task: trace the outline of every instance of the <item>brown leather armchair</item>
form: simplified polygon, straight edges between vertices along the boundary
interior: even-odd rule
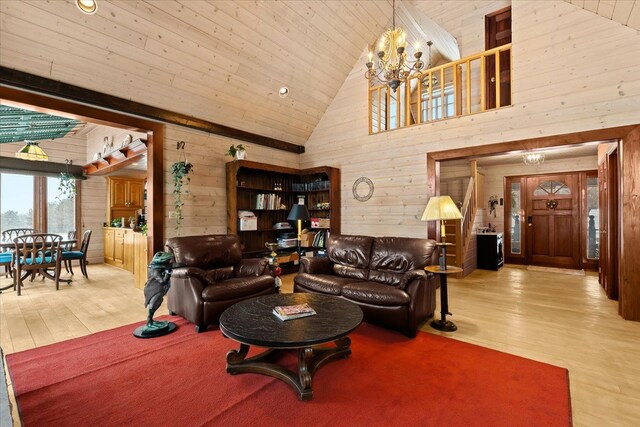
[[[341,297],[358,305],[363,311],[366,321],[400,331],[411,337],[415,336],[420,323],[433,315],[435,308],[435,295],[440,279],[433,274],[424,272],[425,266],[437,263],[436,241],[414,238],[332,235],[327,242],[327,257],[302,258],[300,272],[294,279],[294,292],[306,292],[327,294]]]
[[[242,245],[236,235],[206,235],[202,236],[177,237],[168,239],[166,243],[166,250],[173,254],[174,261],[186,266],[174,269],[171,278],[171,287],[168,293],[168,308],[171,313],[180,315],[195,324],[196,333],[203,332],[208,325],[217,324],[220,316],[225,309],[236,303],[249,298],[276,292],[275,279],[270,275],[267,259],[242,259]]]

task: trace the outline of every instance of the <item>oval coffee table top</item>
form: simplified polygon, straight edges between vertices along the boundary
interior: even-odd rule
[[[223,334],[234,340],[245,344],[273,348],[296,348],[312,346],[336,340],[347,335],[360,325],[363,319],[363,312],[357,305],[337,297],[305,293],[295,293],[293,294],[272,294],[249,299],[236,304],[224,311],[220,318],[220,328]],[[274,307],[302,304],[307,303],[316,311],[316,315],[285,321],[278,319],[273,313]]]

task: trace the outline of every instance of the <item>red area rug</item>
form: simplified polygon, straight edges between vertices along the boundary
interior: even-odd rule
[[[217,329],[196,335],[192,326],[181,319],[174,319],[180,328],[175,333],[161,338],[141,340],[131,336],[136,324],[6,356],[24,426],[128,425],[185,426],[215,425],[254,426],[294,425],[305,426],[327,425],[448,426],[566,426],[571,424],[568,372],[564,369],[427,333],[420,333],[412,340],[393,332],[364,324],[351,335],[353,355],[348,359],[335,361],[321,368],[313,378],[314,400],[300,402],[291,388],[283,382],[257,374],[229,375],[225,373],[225,354],[237,344],[223,337]]]

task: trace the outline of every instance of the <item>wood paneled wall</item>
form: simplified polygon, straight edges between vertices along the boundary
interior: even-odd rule
[[[303,168],[325,164],[341,168],[343,187],[342,198],[343,216],[342,229],[344,233],[384,235],[425,236],[426,225],[419,220],[426,203],[427,173],[425,157],[427,152],[466,147],[638,123],[640,119],[637,107],[640,103],[640,73],[634,72],[640,65],[640,35],[634,30],[592,14],[561,1],[519,1],[513,3],[513,107],[471,116],[368,136],[367,82],[363,77],[366,52],[356,64],[308,141],[300,162]],[[370,177],[376,186],[373,197],[367,202],[357,202],[350,192],[355,179],[362,175]],[[470,44],[462,34],[461,47]],[[472,19],[483,20],[484,10]],[[607,63],[607,73],[601,73],[603,63]]]
[[[232,142],[237,145],[238,141],[173,125],[167,125],[165,135],[164,168],[165,174],[164,178],[165,188],[164,194],[165,238],[176,236],[175,220],[169,218],[169,212],[174,210],[172,177],[169,171],[171,164],[179,160],[180,154],[176,148],[176,142],[182,140],[186,141],[185,152],[186,159],[194,165],[190,183],[187,188],[188,194],[183,200],[185,204],[183,208],[184,220],[180,235],[184,236],[188,235],[222,233],[226,233],[227,225],[225,169],[225,163],[232,160],[225,154]],[[247,149],[247,160],[295,168],[299,168],[299,155],[248,143],[242,143]]]

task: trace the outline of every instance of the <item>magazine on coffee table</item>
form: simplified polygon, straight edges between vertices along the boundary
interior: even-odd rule
[[[289,306],[276,306],[273,310],[274,315],[280,319],[284,321],[304,317],[311,316],[316,314],[315,310],[306,303],[302,304]]]

